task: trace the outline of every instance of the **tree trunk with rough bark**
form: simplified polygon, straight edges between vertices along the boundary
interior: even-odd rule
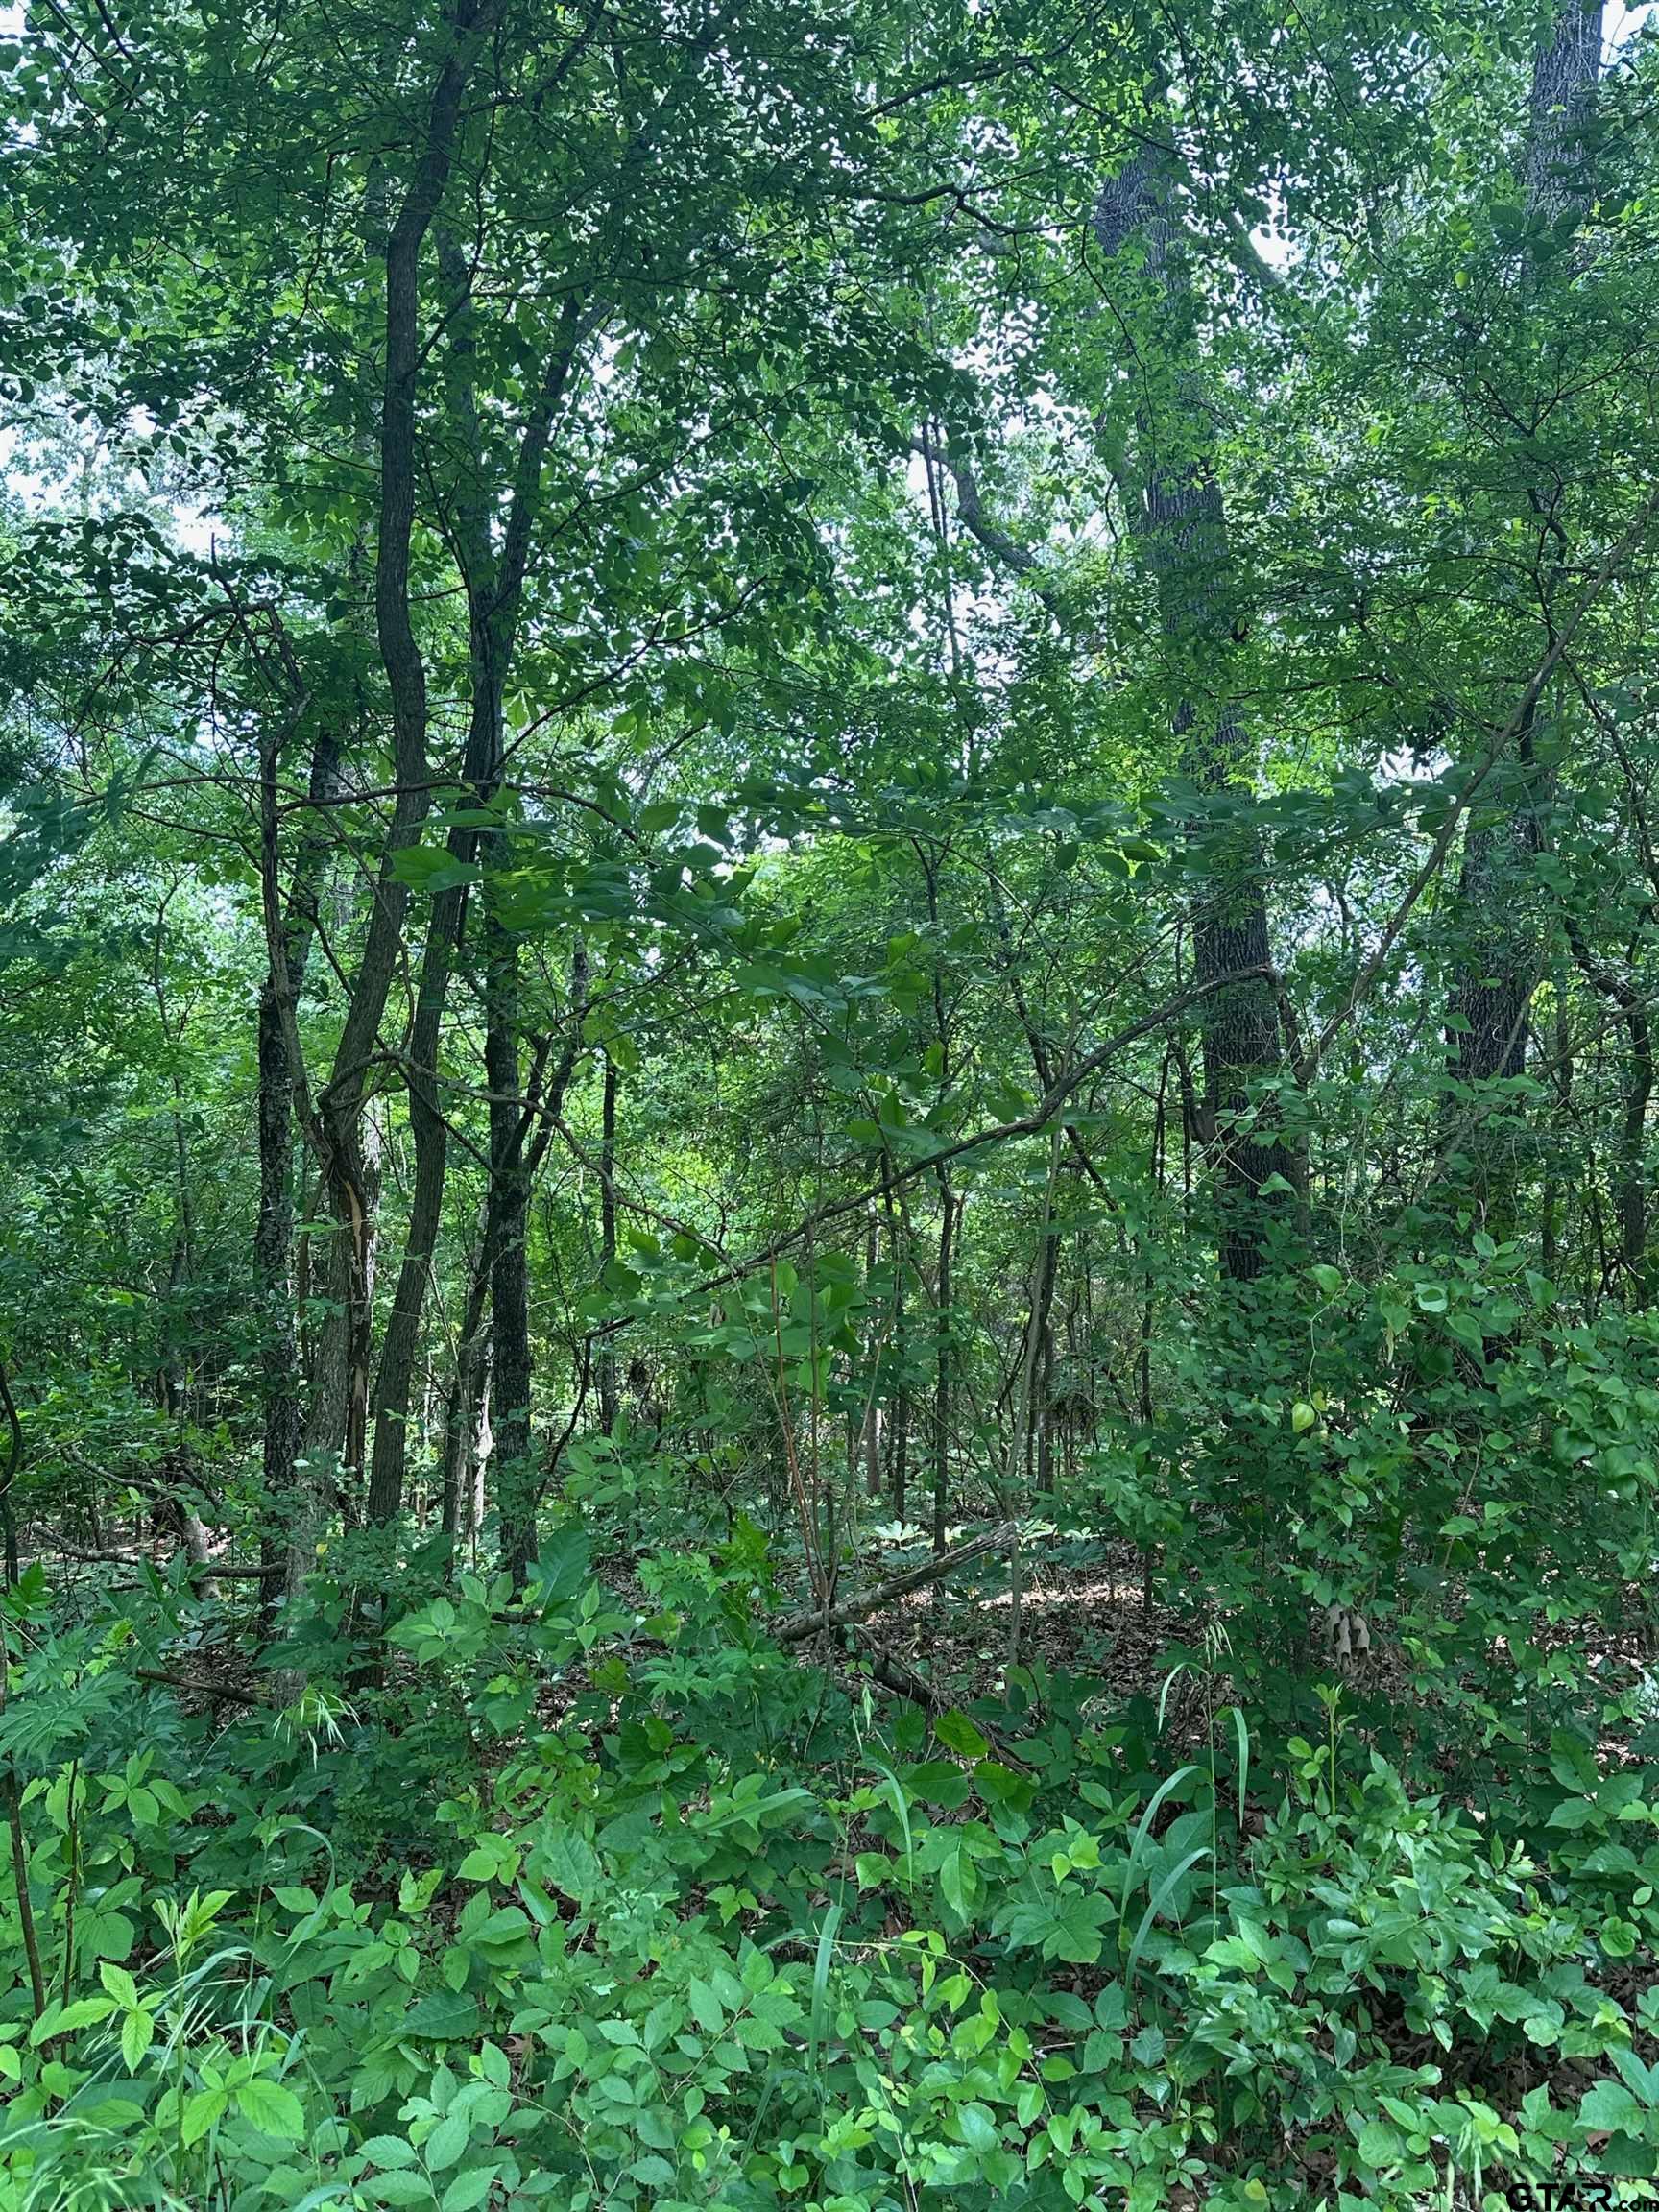
[[[1543,946],[1534,868],[1544,845],[1536,711],[1525,717],[1511,759],[1501,762],[1468,820],[1454,916],[1459,953],[1449,999],[1452,1070],[1459,1085],[1476,1090],[1527,1073],[1532,997],[1541,972]],[[1601,49],[1602,0],[1568,0],[1534,60],[1524,179],[1528,230],[1532,232],[1581,220],[1595,193],[1590,133],[1595,118]],[[1512,1233],[1524,1166],[1523,1141],[1514,1117],[1478,1110],[1465,1152],[1470,1197],[1498,1236]],[[1538,589],[1547,628],[1568,549],[1561,511],[1566,487],[1558,478],[1534,482],[1527,490],[1538,537]]]
[[[275,742],[262,780],[262,859],[268,925],[268,965],[260,1000],[257,1032],[259,1186],[253,1252],[262,1320],[260,1358],[263,1405],[262,1475],[268,1521],[262,1543],[262,1562],[274,1567],[281,1555],[280,1519],[295,1511],[298,1464],[304,1430],[293,1278],[295,1090],[304,1077],[295,1050],[298,1002],[316,931],[318,902],[330,847],[318,811],[334,796],[341,756],[340,733],[328,726],[316,737],[308,781],[309,826],[298,853],[278,933],[269,927],[278,903]],[[266,1584],[267,1600],[275,1600],[275,1580]]]
[[[528,1294],[529,1186],[524,1162],[518,1054],[518,955],[517,943],[502,929],[492,926],[488,954],[486,1064],[490,1091],[491,1173],[499,1207],[500,1232],[491,1276],[498,1504],[504,1563],[517,1587],[536,1553],[536,1512],[540,1493],[532,1459],[531,1396],[533,1370]]]
[[[1270,966],[1265,855],[1251,807],[1250,742],[1226,685],[1238,629],[1223,495],[1214,469],[1213,418],[1203,385],[1175,161],[1139,155],[1102,188],[1094,212],[1095,236],[1109,253],[1139,238],[1144,250],[1146,275],[1178,352],[1170,403],[1141,405],[1138,421],[1138,529],[1157,589],[1161,627],[1176,694],[1172,722],[1189,776],[1213,805],[1189,830],[1206,876],[1193,927],[1197,982],[1211,986],[1242,970],[1251,979],[1212,991],[1202,1003],[1203,1120],[1216,1212],[1219,1262],[1225,1278],[1245,1283],[1262,1273],[1271,1223],[1285,1203],[1277,1181],[1294,1187],[1293,1154],[1277,1136],[1260,1141],[1250,1110],[1257,1086],[1284,1071],[1274,988],[1262,972]]]
[[[601,1238],[600,1243],[601,1276],[616,1258],[616,1222],[615,1185],[617,1078],[615,1064],[607,1052],[603,1070],[600,1176]],[[618,1410],[617,1359],[613,1340],[606,1337],[596,1361],[601,1431],[608,1438],[614,1433]]]

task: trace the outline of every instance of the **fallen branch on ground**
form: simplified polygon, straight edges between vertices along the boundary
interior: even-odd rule
[[[1016,1528],[1014,1523],[1001,1523],[919,1567],[885,1579],[826,1610],[820,1607],[791,1615],[775,1624],[771,1632],[778,1641],[786,1645],[804,1641],[823,1630],[853,1624],[907,1593],[941,1580],[958,1569],[992,1551],[1007,1549],[1015,1540]]]
[[[180,1692],[238,1703],[250,1708],[257,1707],[264,1701],[255,1695],[217,1678],[204,1678],[173,1673],[160,1670],[140,1667],[132,1670],[137,1679]]]
[[[279,1579],[285,1569],[280,1562],[263,1565],[230,1564],[210,1556],[204,1560],[189,1559],[187,1571],[191,1575],[218,1579],[259,1581]],[[164,1575],[171,1564],[171,1558],[157,1558],[148,1551],[96,1551],[73,1549],[62,1545],[54,1547],[56,1557],[81,1564],[133,1566],[147,1565]]]

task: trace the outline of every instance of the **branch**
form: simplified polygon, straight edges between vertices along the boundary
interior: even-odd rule
[[[930,1719],[950,1709],[951,1700],[911,1666],[878,1643],[866,1629],[854,1629],[854,1636],[868,1657],[871,1676],[877,1683],[921,1706]],[[981,1719],[974,1723],[1001,1765],[1028,1774],[1030,1766]]]
[[[160,1670],[140,1667],[132,1670],[137,1679],[181,1692],[217,1698],[253,1708],[263,1701],[257,1696],[220,1680],[205,1679],[175,1674]]]
[[[1001,1523],[926,1563],[875,1584],[866,1591],[827,1609],[817,1608],[786,1617],[770,1631],[777,1642],[788,1645],[805,1641],[823,1630],[855,1623],[901,1597],[942,1580],[960,1568],[992,1551],[1008,1548],[1016,1538],[1014,1523]]]
[[[958,521],[983,546],[1015,572],[1030,581],[1033,593],[1056,621],[1061,621],[1058,598],[1052,587],[1034,580],[1040,566],[1037,555],[1011,536],[985,515],[977,483],[971,467],[949,450],[942,450],[925,435],[912,441],[912,448],[926,460],[937,463],[948,470],[955,487]]]
[[[191,1576],[202,1575],[214,1579],[253,1580],[279,1580],[286,1570],[281,1562],[263,1565],[228,1565],[210,1557],[204,1560],[187,1558],[186,1571]],[[80,1563],[153,1567],[157,1574],[164,1574],[169,1563],[152,1558],[149,1553],[84,1550],[59,1544],[52,1546],[52,1556]]]
[[[912,1182],[961,1157],[991,1144],[1042,1132],[1076,1092],[1127,1046],[1166,1027],[1172,1020],[1219,992],[1255,980],[1271,980],[1275,971],[1266,963],[1244,967],[1194,985],[1116,1033],[1048,1088],[1030,1115],[980,1130],[902,1166],[892,1166],[884,1179],[813,1212],[770,1244],[697,1284],[688,1295],[703,1298],[770,1264],[807,1237],[830,1222],[866,1212],[886,1187]],[[607,1324],[601,1334],[612,1334],[632,1325],[632,1316]]]

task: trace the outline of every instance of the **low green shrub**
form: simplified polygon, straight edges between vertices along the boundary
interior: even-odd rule
[[[1565,2173],[1617,2175],[1645,2196],[1659,2160],[1659,2002],[1644,1983],[1656,1927],[1659,1796],[1642,1766],[1609,1767],[1583,1738],[1561,1732],[1510,1799],[1482,1809],[1412,1786],[1327,1691],[1311,1733],[1270,1741],[1223,1709],[1191,1758],[1174,1756],[1143,1711],[1092,1727],[1080,1697],[1052,1683],[1046,1726],[1006,1743],[1006,1712],[903,1713],[888,1723],[766,1641],[767,1580],[745,1530],[724,1553],[648,1562],[643,1619],[599,1590],[574,1527],[553,1543],[522,1594],[463,1575],[390,1619],[378,1678],[348,1638],[297,1708],[190,1717],[135,1670],[186,1602],[163,1590],[67,1637],[37,1632],[6,1718],[46,2003],[36,2018],[14,1891],[0,1889],[0,2204],[36,2208],[554,2207],[911,2212],[923,2207],[1341,2208],[1503,2203],[1506,2183]]]

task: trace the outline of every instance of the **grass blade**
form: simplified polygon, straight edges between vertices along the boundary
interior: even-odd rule
[[[1142,1916],[1124,1969],[1124,1988],[1132,1989],[1140,1958],[1156,1917],[1174,1889],[1194,1865],[1209,1855],[1208,1846],[1200,1846],[1190,1853],[1162,1882]]]
[[[843,1914],[841,1903],[833,1903],[827,1911],[818,1939],[811,1988],[807,2046],[807,2070],[814,2083],[818,2081],[819,2055],[828,2020],[830,1977],[836,1938]]]
[[[911,1826],[903,1790],[893,1771],[880,1761],[873,1759],[870,1763],[882,1777],[902,1834],[906,1863],[906,1879],[913,1861],[914,1846]]]
[[[1183,1661],[1177,1664],[1166,1677],[1161,1687],[1157,1712],[1157,1727],[1160,1733],[1164,1729],[1167,1699],[1172,1689],[1183,1673],[1187,1671],[1187,1663]]]
[[[1231,1709],[1238,1752],[1238,1815],[1241,1849],[1244,1833],[1245,1805],[1247,1797],[1250,1742],[1247,1722],[1240,1707],[1234,1705]]]
[[[1181,1767],[1162,1783],[1147,1805],[1140,1822],[1130,1848],[1129,1862],[1125,1871],[1119,1902],[1119,1927],[1126,1917],[1129,1896],[1144,1854],[1151,1825],[1159,1810],[1171,1791],[1186,1780],[1198,1774],[1200,1768],[1190,1763]]]

